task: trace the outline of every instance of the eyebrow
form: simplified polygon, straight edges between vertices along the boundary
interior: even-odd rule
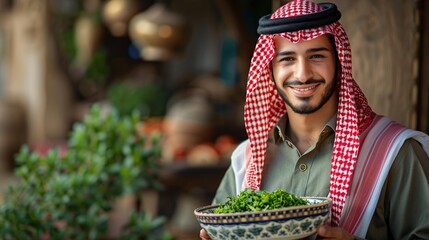
[[[330,51],[328,48],[324,47],[319,47],[317,48],[311,48],[306,50],[306,53],[313,53],[323,51]],[[275,56],[275,57],[282,56],[292,55],[296,53],[297,52],[291,51],[284,51],[277,53]]]

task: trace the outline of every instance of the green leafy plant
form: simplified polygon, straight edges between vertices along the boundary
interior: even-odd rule
[[[155,135],[147,136],[137,132],[142,123],[140,115],[136,112],[129,116],[120,116],[115,109],[112,113],[103,113],[100,107],[95,105],[81,123],[75,124],[67,144],[67,150],[53,149],[43,156],[31,151],[27,146],[23,146],[16,158],[17,164],[16,174],[19,178],[19,182],[9,186],[4,202],[0,208],[0,234],[3,239],[41,239],[45,238],[54,239],[107,239],[108,215],[112,209],[114,200],[126,194],[135,194],[146,188],[152,188],[161,189],[161,185],[156,179],[155,172],[158,166],[158,161],[161,151],[159,142],[160,138]],[[136,212],[130,215],[128,224],[123,229],[121,239],[171,239],[170,235],[163,228],[165,219],[161,217],[152,218],[144,212]]]
[[[310,203],[306,200],[298,197],[293,194],[281,189],[278,189],[272,192],[264,190],[251,190],[250,188],[246,188],[237,195],[233,197],[228,197],[226,201],[214,209],[214,213],[232,213],[241,212],[256,211],[269,210],[293,206],[307,205]]]
[[[166,107],[168,98],[168,94],[165,88],[160,85],[152,83],[147,83],[138,85],[124,82],[120,82],[112,85],[108,90],[107,94],[107,98],[111,103],[119,112],[120,114],[127,115],[131,113],[134,109],[138,109],[144,117],[155,117],[164,116],[166,111]]]

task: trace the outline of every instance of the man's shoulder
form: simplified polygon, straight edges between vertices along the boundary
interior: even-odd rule
[[[414,138],[409,138],[404,141],[399,151],[398,156],[404,156],[403,158],[411,159],[416,158],[414,159],[429,160],[429,153],[425,151],[425,148],[429,146],[429,142],[428,141],[426,145],[424,145],[425,143]]]
[[[382,116],[378,116],[369,129],[367,134],[365,137],[364,143],[361,150],[366,148],[373,149],[378,149],[377,152],[381,149],[385,149],[387,151],[396,151],[396,153],[400,152],[409,151],[414,152],[419,151],[427,156],[429,152],[429,137],[426,133],[412,129],[401,124],[393,120],[388,117]]]

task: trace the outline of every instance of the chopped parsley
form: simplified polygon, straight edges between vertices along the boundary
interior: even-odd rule
[[[310,203],[306,200],[298,197],[286,191],[281,189],[271,192],[264,190],[251,190],[250,188],[246,188],[234,197],[227,197],[227,200],[214,209],[214,213],[232,213],[241,212],[256,211],[269,210],[293,206],[307,205]]]

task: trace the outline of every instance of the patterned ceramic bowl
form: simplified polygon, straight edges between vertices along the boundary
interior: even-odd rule
[[[316,228],[330,220],[331,199],[323,197],[302,197],[310,201],[309,205],[298,206],[264,211],[218,214],[214,214],[213,211],[218,205],[207,206],[195,209],[194,213],[201,227],[205,229],[209,235],[213,240],[224,239],[232,240],[245,239],[296,239],[311,238],[315,237]]]

